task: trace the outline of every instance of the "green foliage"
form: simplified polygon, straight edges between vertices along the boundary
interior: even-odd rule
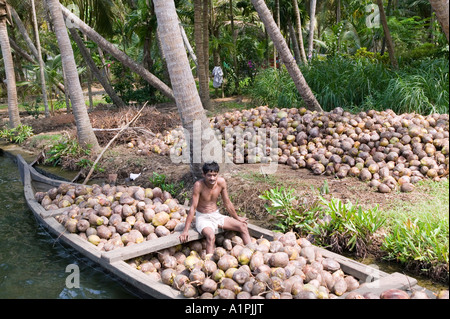
[[[447,264],[448,268],[449,258],[449,243],[448,220],[442,219],[432,223],[422,221],[418,219],[413,220],[409,219],[401,219],[396,221],[390,232],[386,237],[381,247],[387,254],[384,258],[388,260],[395,260],[405,264],[420,264],[424,269],[441,264]]]
[[[275,226],[282,232],[292,231],[296,228],[302,229],[306,225],[312,223],[315,218],[319,210],[316,202],[309,202],[304,199],[301,202],[294,194],[295,190],[291,188],[286,189],[282,186],[267,190],[260,195],[259,198],[269,201],[269,205],[265,205],[266,210],[270,215],[274,216],[277,222]]]
[[[312,200],[301,199],[294,195],[294,189],[281,187],[277,187],[264,192],[258,197],[269,201],[269,205],[265,205],[267,212],[276,218],[276,227],[283,232],[294,230],[298,231],[302,236],[313,235],[316,244],[330,248],[340,252],[344,250],[355,251],[362,256],[366,252],[366,247],[371,244],[372,235],[384,225],[387,217],[383,217],[377,207],[371,209],[365,210],[359,205],[354,205],[350,202],[344,203],[339,199],[333,198],[329,201],[319,195],[319,200]],[[325,184],[318,190],[323,194],[329,193],[328,184]]]
[[[365,210],[359,205],[354,205],[350,202],[344,203],[339,199],[333,198],[329,201],[319,196],[323,208],[321,212],[323,217],[312,222],[314,223],[305,226],[314,237],[318,245],[330,247],[341,253],[343,250],[354,251],[359,255],[364,255],[366,249],[371,243],[372,235],[386,223],[386,217],[382,217],[381,213],[377,207]]]
[[[49,150],[45,152],[45,157],[44,164],[56,166],[61,165],[63,157],[79,158],[83,156],[86,156],[90,154],[90,149],[83,149],[78,142],[74,139],[64,139],[51,146]]]
[[[181,181],[177,183],[170,183],[166,181],[166,176],[163,174],[159,174],[155,172],[154,171],[152,177],[149,178],[151,184],[155,187],[159,187],[162,191],[166,191],[168,192],[174,197],[178,196],[183,188],[184,188],[184,183],[185,182]]]
[[[387,65],[390,63],[389,57],[389,55],[386,51],[382,56],[379,52],[374,53],[374,52],[367,51],[367,48],[363,47],[359,48],[353,56],[350,56],[350,58],[358,59],[361,58],[366,58],[375,63],[379,62],[383,63]]]
[[[0,132],[0,138],[6,139],[10,142],[18,144],[22,144],[26,139],[32,136],[33,136],[33,131],[32,127],[25,125],[21,124],[15,128],[10,129],[6,128],[1,131]]]
[[[38,118],[40,113],[39,109],[40,107],[39,103],[38,103],[40,99],[37,99],[33,102],[29,102],[31,103],[26,102],[22,103],[27,113],[32,116],[36,119]]]
[[[356,111],[372,109],[380,110],[391,109],[398,114],[409,112],[414,112],[426,115],[433,113],[448,113],[449,93],[449,59],[423,59],[404,66],[397,70],[391,70],[388,64],[380,63],[379,60],[384,61],[385,57],[369,55],[365,49],[358,50],[359,57],[350,58],[342,56],[335,56],[322,61],[315,59],[310,64],[301,66],[301,70],[307,82],[324,110],[329,111],[339,106],[351,111]],[[250,93],[255,103],[266,104],[272,107],[297,107],[302,106],[303,102],[293,82],[285,68],[280,70],[268,69],[261,70],[255,78],[253,87]]]

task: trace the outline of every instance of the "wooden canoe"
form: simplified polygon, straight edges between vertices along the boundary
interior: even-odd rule
[[[39,223],[45,227],[56,239],[69,246],[101,267],[109,273],[115,276],[129,288],[131,287],[137,296],[161,299],[184,299],[180,292],[161,282],[153,280],[149,276],[127,264],[127,260],[174,246],[179,244],[179,232],[130,246],[119,248],[108,252],[99,250],[93,245],[76,234],[68,233],[63,225],[61,225],[54,217],[61,214],[64,209],[46,211],[35,199],[35,192],[48,190],[68,182],[47,177],[40,173],[23,159],[21,155],[17,155],[16,159],[24,189],[24,195],[28,206]],[[403,290],[422,289],[417,284],[417,280],[400,273],[389,274],[367,265],[355,261],[319,247],[314,247],[325,257],[330,257],[339,262],[344,273],[351,275],[364,284],[355,291],[363,294],[369,291],[378,294],[388,289],[394,288]],[[273,239],[273,231],[249,224],[250,234],[256,238],[264,237],[270,240]],[[197,231],[191,228],[189,236],[190,241],[196,240],[202,237]],[[436,298],[431,291],[426,291],[430,298]],[[346,298],[345,294],[339,298]]]

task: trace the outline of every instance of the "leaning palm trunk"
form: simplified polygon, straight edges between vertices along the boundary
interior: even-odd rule
[[[7,5],[5,0],[0,0],[0,44],[3,58],[6,77],[7,87],[8,103],[9,125],[13,128],[15,128],[21,124],[20,119],[17,99],[16,82],[15,78],[13,58],[12,57],[7,28]]]
[[[90,69],[93,74],[103,87],[111,99],[114,105],[118,107],[125,107],[125,103],[118,97],[116,93],[109,83],[107,79],[103,76],[93,60],[80,36],[78,34],[76,28],[69,28],[69,30],[73,39],[76,43],[86,63]]]
[[[259,16],[266,28],[267,32],[272,40],[277,49],[282,60],[295,84],[298,91],[304,101],[307,108],[313,110],[322,111],[321,107],[310,88],[306,82],[288,47],[270,12],[265,3],[264,0],[252,0],[252,2],[259,15]]]
[[[154,8],[158,23],[158,30],[170,77],[175,99],[183,126],[185,130],[186,138],[189,142],[189,160],[191,172],[196,179],[202,177],[201,166],[201,162],[207,159],[203,151],[206,142],[216,141],[219,152],[222,148],[213,136],[212,140],[205,141],[204,135],[208,130],[212,131],[202,105],[190,67],[186,51],[184,47],[183,40],[180,31],[174,2],[166,0],[154,0]]]
[[[449,1],[447,0],[430,0],[430,3],[432,7],[436,14],[436,16],[439,22],[440,23],[444,33],[446,36],[448,42],[449,40]]]
[[[66,18],[71,20],[72,24],[93,41],[103,50],[108,52],[116,59],[146,80],[151,85],[161,92],[165,96],[173,100],[174,96],[172,90],[168,86],[142,66],[135,62],[127,55],[105,39],[99,34],[66,8],[60,4],[63,13]]]
[[[44,63],[42,58],[40,40],[37,22],[36,12],[35,7],[34,0],[31,0],[32,9],[33,17],[33,23],[35,35],[39,65],[40,74],[41,80],[41,88],[44,106],[44,111],[45,117],[49,117],[50,116],[49,111],[47,95],[45,76],[44,69]]]
[[[77,129],[78,141],[83,148],[87,148],[90,146],[94,153],[98,152],[100,147],[91,125],[78,75],[77,69],[70,40],[67,31],[60,5],[59,0],[46,0],[47,5],[50,12],[61,56],[62,64],[67,80],[66,85],[70,94],[73,112]]]

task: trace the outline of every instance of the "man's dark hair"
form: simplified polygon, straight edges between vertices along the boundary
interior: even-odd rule
[[[218,163],[217,163],[214,161],[210,162],[205,162],[202,168],[203,173],[206,174],[209,172],[219,172],[219,168],[220,170]]]

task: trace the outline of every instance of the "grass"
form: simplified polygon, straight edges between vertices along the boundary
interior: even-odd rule
[[[397,114],[414,112],[425,115],[433,113],[448,113],[449,93],[449,64],[448,59],[423,59],[402,67],[397,70],[393,70],[381,63],[376,63],[364,58],[354,59],[336,56],[323,60],[314,60],[311,64],[301,66],[301,70],[309,86],[324,110],[329,111],[337,107],[342,107],[347,110],[355,112],[372,109],[379,110],[391,109]],[[260,71],[256,77],[252,86],[248,91],[256,103],[267,104],[272,107],[287,108],[303,106],[303,102],[285,68],[280,70],[268,69]]]
[[[436,280],[448,282],[449,276],[449,181],[445,180],[440,182],[424,181],[418,183],[416,191],[421,194],[426,194],[422,200],[412,203],[400,201],[396,202],[392,208],[384,212],[388,221],[387,226],[387,235],[381,249],[386,252],[385,259],[398,261],[403,264],[406,268],[421,272]]]

